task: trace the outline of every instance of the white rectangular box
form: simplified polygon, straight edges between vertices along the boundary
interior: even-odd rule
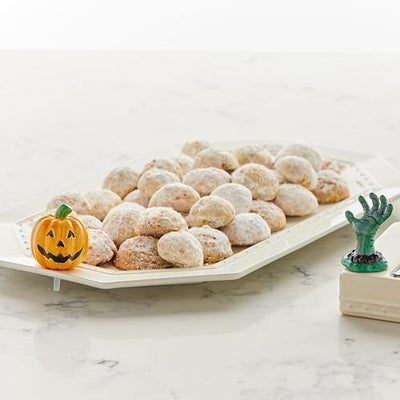
[[[382,253],[388,262],[388,270],[375,273],[355,273],[346,269],[341,273],[340,280],[340,309],[343,314],[349,315],[391,321],[396,322],[400,322],[400,278],[393,277],[392,272],[400,265],[400,221],[391,225],[376,241],[375,245],[376,249]]]

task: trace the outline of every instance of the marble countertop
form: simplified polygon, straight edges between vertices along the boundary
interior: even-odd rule
[[[1,392],[6,398],[51,399],[192,399],[386,399],[398,397],[400,361],[400,324],[340,316],[338,305],[339,260],[353,239],[350,228],[344,228],[240,280],[180,286],[112,290],[104,291],[66,282],[59,293],[51,291],[51,279],[0,268],[0,360]],[[24,201],[101,169],[106,169],[147,153],[150,149],[195,138],[215,140],[283,138],[382,154],[399,168],[400,124],[400,56],[378,55],[299,55],[82,52],[0,52],[0,180],[1,186],[0,207],[5,208]],[[400,220],[397,210],[391,220]]]

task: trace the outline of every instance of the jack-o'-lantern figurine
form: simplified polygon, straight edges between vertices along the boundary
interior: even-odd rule
[[[68,215],[73,211],[67,204],[62,204],[57,208],[55,216],[48,214],[38,219],[33,227],[31,235],[31,248],[32,254],[36,261],[42,266],[46,268],[58,270],[68,270],[78,265],[85,259],[88,248],[88,234],[86,229],[82,223],[78,218]]]

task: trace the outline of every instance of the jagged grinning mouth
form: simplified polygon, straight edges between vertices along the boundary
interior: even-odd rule
[[[48,254],[45,250],[45,249],[38,244],[37,246],[40,253],[48,259],[52,259],[54,261],[58,263],[64,263],[69,260],[73,261],[79,257],[83,250],[83,248],[82,248],[77,252],[73,255],[61,256],[63,255],[59,254],[56,256],[49,252]]]

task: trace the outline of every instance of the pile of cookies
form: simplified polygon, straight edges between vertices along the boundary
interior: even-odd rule
[[[126,270],[159,269],[173,267],[197,267],[218,262],[233,255],[232,246],[249,246],[267,239],[272,233],[286,228],[287,217],[302,217],[316,213],[319,204],[339,202],[349,196],[349,188],[340,174],[342,169],[335,161],[324,159],[318,151],[311,147],[301,144],[293,144],[277,149],[270,146],[248,145],[239,147],[232,151],[217,148],[204,141],[193,141],[185,144],[177,157],[152,159],[140,172],[130,167],[120,167],[113,170],[106,176],[102,187],[85,193],[67,193],[54,197],[47,206],[49,213],[61,203],[69,204],[89,231],[89,249],[85,263],[97,266],[113,260],[115,267]]]

